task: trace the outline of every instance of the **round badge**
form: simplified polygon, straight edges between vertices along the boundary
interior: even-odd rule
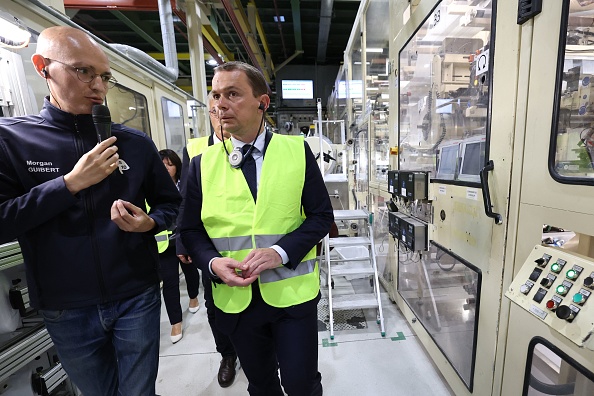
[[[232,167],[236,168],[239,167],[242,161],[243,157],[242,153],[237,149],[234,149],[229,155],[229,161]]]

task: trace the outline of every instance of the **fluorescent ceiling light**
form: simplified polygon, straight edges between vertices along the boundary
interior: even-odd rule
[[[213,66],[218,65],[218,62],[214,59],[210,59],[206,62],[210,65]]]
[[[275,16],[273,17],[274,21],[274,22],[278,22],[278,19],[280,18],[280,22],[285,22],[285,17],[281,15],[280,17],[277,18],[277,16]]]
[[[366,52],[378,53],[382,53],[383,51],[383,49],[381,48],[366,48]]]

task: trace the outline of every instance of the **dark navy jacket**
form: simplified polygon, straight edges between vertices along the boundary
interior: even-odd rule
[[[24,257],[29,291],[34,308],[58,310],[88,306],[134,296],[158,282],[158,255],[154,235],[170,226],[176,219],[181,198],[152,141],[144,133],[119,124],[112,124],[112,135],[116,136],[119,157],[128,165],[129,170],[117,170],[101,182],[73,195],[66,188],[63,177],[71,170],[82,155],[92,149],[98,143],[91,115],[74,115],[62,111],[50,104],[46,97],[44,108],[38,116],[0,118],[0,244],[18,238]],[[126,200],[143,209],[146,201],[151,209],[149,214],[158,225],[148,233],[123,232],[110,219],[111,204],[118,199]]]

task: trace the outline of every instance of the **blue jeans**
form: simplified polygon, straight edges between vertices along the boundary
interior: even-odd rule
[[[154,396],[158,368],[159,350],[161,300],[159,286],[155,285],[135,297],[84,308],[64,310],[40,310],[61,362],[69,377],[85,396]]]

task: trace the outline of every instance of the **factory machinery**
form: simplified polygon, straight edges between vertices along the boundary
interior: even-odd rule
[[[347,124],[346,146],[348,189],[353,192],[349,209],[363,208],[373,214],[380,281],[407,319],[409,324],[456,395],[594,395],[594,309],[590,300],[594,289],[594,107],[591,93],[594,68],[594,0],[497,1],[493,0],[416,0],[405,2],[363,0],[335,85],[339,88],[330,96],[328,115]],[[377,19],[389,14],[390,30],[377,28]]]

